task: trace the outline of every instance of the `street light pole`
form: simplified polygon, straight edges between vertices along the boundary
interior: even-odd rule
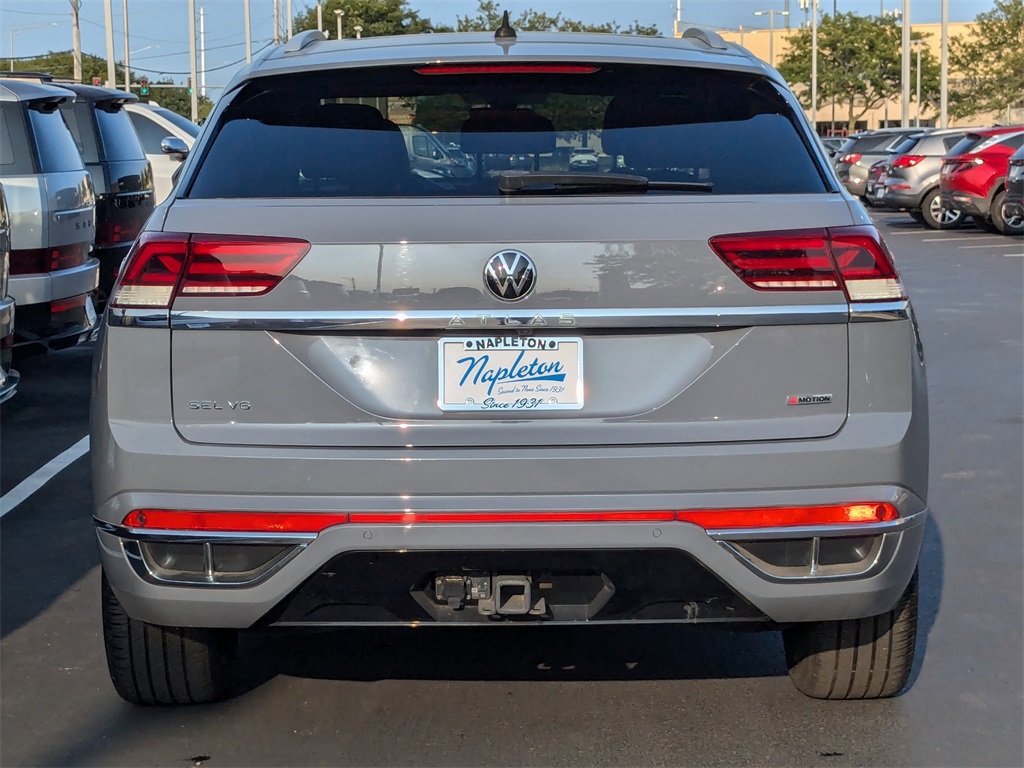
[[[196,61],[196,45],[195,0],[188,0],[188,6],[189,20],[188,27],[190,51],[190,76],[191,90],[190,109],[191,119],[194,123],[198,121],[198,101]]]
[[[104,7],[106,41],[107,75],[106,85],[111,88],[116,87],[116,78],[114,44],[112,18],[112,0],[105,0]]]
[[[916,100],[917,102],[915,127],[920,127],[921,113],[922,104],[921,103],[921,52],[924,42],[922,41],[915,41],[917,57],[916,66],[917,64],[916,81]]]
[[[811,119],[812,125],[816,134],[818,133],[817,118],[818,65],[818,46],[817,23],[817,6],[818,0],[811,0],[811,23],[812,45],[811,88]]]
[[[769,45],[769,53],[770,65],[774,68],[774,17],[777,13],[788,18],[789,14],[789,10],[777,11],[773,9],[762,11],[755,11],[753,15],[758,16],[769,15],[769,21],[770,38]]]
[[[356,40],[361,39],[362,26],[361,25],[357,25],[352,28],[354,29],[356,36]]]
[[[941,5],[940,68],[940,127],[944,129],[948,127],[948,11],[948,0],[942,0]]]
[[[246,59],[247,63],[251,63],[252,59],[252,46],[251,29],[250,6],[250,0],[243,0],[244,4],[245,43],[246,47]]]
[[[317,27],[318,31],[323,32],[323,6],[322,2],[318,1],[317,4]]]
[[[50,23],[43,23],[21,28],[13,29],[10,32],[10,71],[15,71],[14,40],[16,33],[52,26],[58,26],[60,22],[52,22]]]
[[[130,72],[129,26],[128,15],[128,0],[122,0],[123,18],[124,54],[124,59],[125,91],[130,92],[131,77]]]
[[[75,82],[82,83],[82,58],[79,16],[81,5],[81,0],[70,0],[72,13],[73,37],[73,75]]]
[[[903,0],[902,25],[902,56],[901,79],[901,127],[906,128],[910,126],[909,115],[910,104],[911,34],[911,0]]]
[[[345,14],[345,10],[339,9],[334,12],[336,17],[337,35],[337,39],[343,39],[343,18]]]

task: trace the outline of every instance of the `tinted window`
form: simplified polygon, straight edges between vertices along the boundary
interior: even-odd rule
[[[557,145],[586,146],[599,152],[595,174],[634,174],[658,181],[711,185],[711,190],[659,191],[650,194],[764,194],[825,192],[825,181],[786,101],[768,81],[755,75],[693,68],[617,65],[598,67],[584,73],[430,74],[403,67],[315,72],[258,79],[245,85],[219,119],[212,141],[187,194],[191,197],[414,196],[497,196],[499,176],[509,168],[488,158],[529,157],[534,168],[546,173],[569,172],[569,154],[556,151]],[[398,124],[422,126],[428,133],[457,134],[462,151],[479,159],[473,174],[464,166],[443,167],[448,158],[420,167],[420,153],[430,148],[413,140],[408,150]]]
[[[907,153],[916,147],[921,140],[920,137],[910,137],[903,140],[891,150],[893,154],[902,154]]]
[[[1024,142],[1024,135],[1018,134],[1019,135],[1012,136],[999,142],[1003,146],[1013,149],[1020,148]]]
[[[23,108],[20,103],[0,102],[0,175],[27,175],[35,173],[34,161],[26,129]]]
[[[84,170],[83,160],[67,126],[59,110],[41,111],[30,107],[27,112],[38,153],[41,173],[45,173]]]
[[[160,107],[156,107],[153,111],[192,137],[197,137],[201,127],[173,111]]]
[[[963,136],[953,135],[942,138],[942,141],[945,153],[948,153],[962,140]]]
[[[121,109],[110,112],[97,108],[94,112],[102,141],[106,161],[136,160],[144,159],[144,154],[138,137],[126,112]]]
[[[85,163],[98,163],[100,159],[98,146],[91,116],[92,106],[88,102],[62,103],[60,111],[82,158]]]
[[[136,131],[139,140],[146,154],[161,154],[161,141],[170,135],[166,128],[144,114],[133,112],[128,112],[130,120]]]
[[[946,154],[956,156],[968,153],[982,141],[982,137],[975,134],[967,134],[957,142]]]

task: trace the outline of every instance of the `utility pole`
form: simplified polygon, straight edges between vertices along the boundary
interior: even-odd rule
[[[674,29],[676,35],[681,34],[682,18],[682,0],[677,0],[676,5],[676,14],[674,24]]]
[[[922,103],[921,102],[921,50],[925,43],[921,40],[915,41],[917,58],[916,65],[916,100],[917,102],[915,127],[920,127]]]
[[[273,0],[273,12],[274,16],[273,33],[273,40],[275,45],[280,44],[280,9],[279,4],[280,0]]]
[[[114,45],[112,18],[112,0],[105,0],[104,6],[105,20],[106,46],[107,70],[107,76],[106,87],[111,88],[116,87],[116,79]]]
[[[948,12],[948,0],[942,0],[941,5],[940,70],[940,128],[948,128]]]
[[[817,1],[811,0],[811,24],[812,46],[811,85],[811,120],[815,133],[818,134],[817,117],[818,66]]]
[[[317,4],[317,27],[318,31],[323,32],[323,6],[322,2],[318,1]]]
[[[243,0],[244,4],[245,41],[246,47],[246,59],[247,63],[251,63],[252,59],[252,45],[251,30],[250,7],[250,0]]]
[[[287,0],[286,4],[287,20],[286,26],[288,39],[290,39],[293,35],[293,19],[292,0]]]
[[[901,100],[901,127],[906,128],[910,126],[909,114],[910,110],[911,40],[911,0],[903,0],[902,27],[902,52],[901,85],[902,89]]]
[[[192,86],[191,91],[191,119],[194,123],[198,121],[198,92],[196,88],[197,82],[196,57],[195,0],[188,0],[188,4],[189,22],[188,26],[190,51],[190,82]]]
[[[128,0],[122,0],[123,14],[124,59],[125,91],[130,92],[131,87],[129,36],[128,5]]]
[[[72,15],[73,47],[73,64],[74,70],[73,75],[75,82],[82,83],[82,57],[80,32],[79,13],[81,6],[81,0],[70,0]]]
[[[200,58],[199,73],[200,95],[205,98],[206,96],[206,87],[205,36],[205,8],[201,6],[199,10],[199,54]]]
[[[784,11],[786,18],[786,28],[788,31],[791,27],[790,22],[790,0],[784,0]]]

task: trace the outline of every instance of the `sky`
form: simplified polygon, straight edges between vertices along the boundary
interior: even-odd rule
[[[130,64],[136,80],[145,73],[152,79],[167,77],[184,83],[188,73],[188,0],[128,0]],[[12,31],[14,35],[14,54],[19,57],[43,54],[51,50],[70,50],[72,43],[70,0],[0,0],[0,57],[10,57]],[[675,0],[499,0],[499,5],[513,16],[528,8],[596,23],[615,20],[624,26],[636,20],[643,24],[656,24],[663,34],[671,34],[676,8]],[[196,0],[196,9],[205,8],[205,37],[208,98],[215,99],[236,70],[245,62],[243,0]],[[683,0],[683,22],[728,29],[768,27],[765,17],[754,17],[754,11],[775,8],[781,10],[787,0]],[[83,52],[105,57],[104,0],[83,0],[80,15]],[[477,0],[411,0],[410,6],[434,22],[454,26],[458,15],[474,15]],[[269,42],[273,34],[272,0],[250,0],[254,52]],[[818,0],[822,12],[831,12],[834,1],[838,11],[873,14],[902,7],[902,0]],[[969,21],[993,6],[992,0],[949,0],[950,21]],[[914,23],[939,22],[939,0],[913,0],[911,17]],[[122,3],[126,0],[112,0],[116,59],[123,60],[124,48]],[[790,0],[793,25],[804,19],[797,0]],[[293,12],[315,4],[315,0],[292,0]]]

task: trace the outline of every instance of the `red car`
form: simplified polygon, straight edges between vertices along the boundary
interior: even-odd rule
[[[1019,234],[1019,228],[1004,219],[1002,209],[1006,194],[1005,185],[1009,157],[1024,144],[1024,125],[972,131],[945,156],[940,174],[941,193],[944,205],[971,215],[980,227],[1004,234]]]

